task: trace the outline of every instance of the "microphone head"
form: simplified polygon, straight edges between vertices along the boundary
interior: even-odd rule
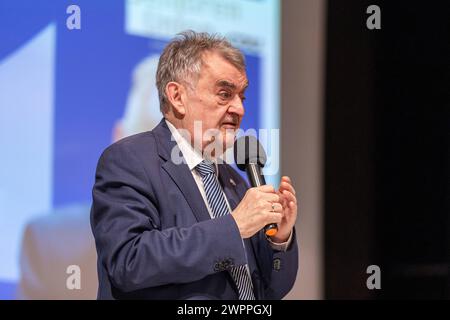
[[[253,136],[243,136],[235,141],[234,146],[234,159],[236,164],[239,169],[244,171],[247,165],[251,163],[256,164],[263,168],[266,163],[267,159],[265,151],[263,147],[259,142],[257,138]]]

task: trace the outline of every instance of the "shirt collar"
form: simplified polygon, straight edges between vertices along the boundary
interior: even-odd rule
[[[165,118],[165,121],[171,132],[173,137],[182,153],[187,165],[191,171],[200,163],[204,160],[204,159],[200,153],[192,147],[191,143],[186,140],[179,132],[176,127]],[[216,162],[214,162],[216,169],[216,174],[218,174],[218,166]]]

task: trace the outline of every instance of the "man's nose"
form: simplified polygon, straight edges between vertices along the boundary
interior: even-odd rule
[[[228,112],[237,114],[240,118],[241,117],[244,115],[245,111],[242,99],[238,96],[240,95],[236,95],[234,99],[232,100],[230,105],[228,109]]]

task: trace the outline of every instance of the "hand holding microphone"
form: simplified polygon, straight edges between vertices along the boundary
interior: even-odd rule
[[[261,169],[266,164],[266,155],[264,150],[256,138],[252,136],[244,136],[235,141],[234,152],[235,161],[239,169],[246,171],[252,188],[248,190],[238,207],[232,213],[236,221],[243,238],[250,237],[263,228],[266,235],[271,237],[274,242],[286,242],[291,233],[297,217],[297,200],[295,190],[289,177],[283,176],[281,180],[279,189],[275,191],[272,186],[266,185]]]
[[[267,225],[279,223],[282,219],[282,207],[279,202],[279,197],[272,186],[264,185],[263,186],[251,188],[247,191],[243,199],[232,213],[240,232],[242,238],[249,238],[259,231]]]
[[[247,224],[243,223],[242,231],[238,221],[238,225],[241,231],[241,235],[247,235],[252,232],[251,236],[262,228],[259,223],[265,223],[264,229],[267,236],[274,236],[278,230],[277,223],[281,222],[282,215],[281,214],[283,209],[280,203],[280,198],[275,192],[273,186],[267,186],[263,175],[261,169],[266,163],[266,155],[263,148],[255,137],[251,136],[245,136],[235,141],[234,152],[235,161],[239,169],[246,171],[251,185],[254,188],[249,189],[241,202],[242,205],[236,209],[238,213],[234,213],[234,217],[239,216],[240,210],[247,213],[243,217],[258,229],[253,231],[254,228],[247,228]],[[254,212],[257,215],[253,216]]]

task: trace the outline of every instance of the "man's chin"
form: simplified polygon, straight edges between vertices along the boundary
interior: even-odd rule
[[[237,127],[231,127],[225,130],[221,130],[221,134],[223,138],[224,142],[224,144],[230,143],[233,144],[239,128]]]

